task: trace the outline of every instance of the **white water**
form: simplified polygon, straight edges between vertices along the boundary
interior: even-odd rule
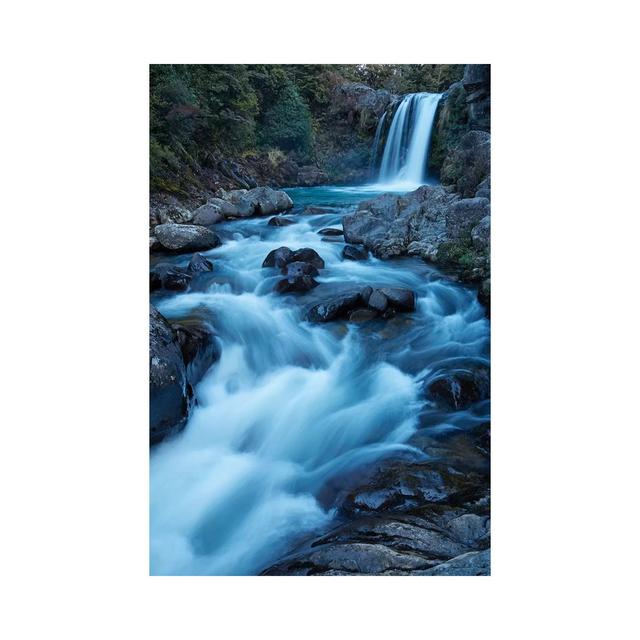
[[[225,236],[224,245],[205,254],[214,262],[214,271],[193,282],[193,291],[152,300],[170,320],[196,313],[211,318],[222,345],[222,356],[196,388],[198,403],[183,433],[153,449],[150,466],[151,510],[151,573],[177,575],[256,574],[283,556],[301,536],[328,529],[336,516],[332,498],[351,475],[368,462],[390,455],[424,456],[406,443],[417,427],[421,411],[431,416],[421,390],[425,379],[462,358],[486,359],[488,347],[488,324],[473,292],[443,280],[420,260],[351,262],[341,260],[342,243],[322,242],[317,229],[339,225],[345,209],[337,208],[333,215],[293,216],[298,223],[284,228],[269,227],[265,218],[223,223],[216,229]],[[360,326],[343,322],[317,326],[301,320],[302,308],[325,295],[340,283],[408,286],[418,293],[416,312]],[[268,251],[281,246],[314,248],[327,262],[318,287],[305,297],[280,297],[270,292],[278,278],[276,270],[260,268]],[[347,203],[357,196],[353,188],[291,190],[295,203],[337,204],[341,196]],[[433,428],[463,428],[483,418],[460,412],[445,419],[433,412]],[[181,265],[189,260],[187,256],[174,260]]]
[[[377,186],[382,190],[399,191],[410,191],[425,183],[432,128],[441,94],[416,93],[405,96],[395,112],[388,134],[382,158]]]

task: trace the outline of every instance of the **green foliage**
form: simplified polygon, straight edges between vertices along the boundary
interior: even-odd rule
[[[444,242],[439,246],[436,258],[436,262],[442,266],[466,268],[470,268],[474,266],[477,256],[470,239],[455,241]]]
[[[358,80],[375,88],[384,88],[395,93],[432,92],[436,93],[445,91],[451,84],[461,79],[464,71],[464,65],[440,64],[431,65],[427,64],[413,64],[399,65],[385,64],[369,65],[355,65],[355,75]]]
[[[466,93],[461,84],[457,84],[451,91],[448,98],[438,114],[432,137],[429,161],[429,168],[431,172],[439,175],[448,150],[454,147],[460,139],[468,130],[468,114],[466,102]]]

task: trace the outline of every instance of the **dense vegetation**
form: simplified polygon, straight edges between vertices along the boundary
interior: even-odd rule
[[[216,165],[223,159],[240,160],[249,156],[261,155],[271,159],[287,156],[299,164],[316,163],[333,155],[326,152],[338,134],[330,127],[329,117],[332,89],[344,82],[362,82],[376,89],[384,88],[394,93],[421,91],[442,91],[461,76],[464,65],[150,65],[150,183],[153,191],[184,192],[186,188],[202,186],[203,171]],[[352,154],[362,154],[368,140],[346,141],[342,146],[353,147]],[[367,139],[368,132],[358,132]],[[350,161],[347,155],[341,162]]]

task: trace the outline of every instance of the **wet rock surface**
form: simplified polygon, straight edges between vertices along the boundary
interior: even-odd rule
[[[154,235],[161,249],[167,252],[174,253],[187,253],[215,248],[221,244],[219,236],[205,226],[167,223],[156,226],[154,230]]]

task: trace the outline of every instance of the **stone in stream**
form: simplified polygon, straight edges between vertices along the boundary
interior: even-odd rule
[[[392,307],[399,311],[411,311],[415,310],[415,302],[416,298],[415,294],[412,290],[401,288],[391,288],[385,287],[380,289],[380,292],[385,296]]]
[[[193,273],[208,272],[213,270],[213,266],[212,262],[205,258],[199,253],[195,253],[192,257],[188,265],[187,269]]]
[[[335,213],[335,209],[313,205],[308,205],[302,212],[303,215],[322,215],[331,214]]]
[[[150,324],[149,339],[150,373],[150,443],[157,443],[169,434],[182,428],[186,420],[189,404],[186,370],[182,355],[175,332],[169,322],[150,304],[149,320]]]
[[[184,268],[165,263],[161,263],[153,268],[150,272],[150,291],[155,291],[160,289],[164,289],[174,291],[183,291],[187,289],[191,281],[192,275]]]
[[[290,219],[279,216],[274,216],[268,221],[268,225],[273,226],[280,227],[287,226],[295,224],[295,220]]]
[[[368,302],[368,306],[377,312],[382,314],[386,310],[388,305],[388,301],[386,297],[379,289],[375,289],[369,297]]]
[[[368,321],[376,318],[378,314],[375,310],[371,309],[357,309],[349,314],[349,321],[359,323]]]
[[[482,365],[475,365],[465,369],[450,373],[440,377],[428,384],[426,390],[427,397],[443,408],[454,410],[458,410],[466,408],[477,402],[488,399],[490,395],[490,372],[489,367]]]
[[[174,253],[185,253],[211,249],[220,245],[221,243],[219,236],[205,226],[181,224],[168,223],[156,226],[154,230],[155,237],[163,250]]]
[[[282,268],[292,261],[293,252],[287,247],[283,246],[269,252],[262,264],[262,268],[273,267]]]
[[[220,358],[220,350],[212,328],[204,323],[183,321],[184,322],[172,324],[182,354],[186,369],[187,381],[193,386],[199,382],[211,365]]]
[[[332,297],[321,303],[315,305],[307,312],[307,319],[311,322],[316,322],[321,323],[347,317],[348,313],[361,305],[361,290],[353,290]]]
[[[318,285],[318,282],[312,277],[318,275],[318,270],[312,264],[305,262],[291,262],[280,270],[287,277],[277,282],[273,290],[278,293],[297,292],[306,292]]]
[[[193,224],[207,226],[216,224],[220,222],[225,218],[219,206],[211,202],[209,202],[197,208],[193,213],[193,218],[192,220]]]
[[[318,269],[323,269],[325,266],[325,262],[319,255],[316,251],[310,248],[303,248],[297,250],[293,252],[291,262],[295,261],[299,261],[306,262],[313,265]]]
[[[288,210],[293,207],[293,202],[289,196],[283,191],[279,190],[275,190],[269,187],[258,187],[245,191],[233,191],[229,193],[229,198],[237,207],[239,217],[246,217],[254,215],[264,216]]]
[[[368,257],[368,252],[364,249],[360,249],[352,245],[348,245],[344,247],[342,254],[343,258],[349,260],[355,260],[357,261],[362,260],[366,260]]]
[[[343,231],[342,229],[330,228],[324,228],[316,232],[320,235],[327,236],[342,236],[344,232]]]

